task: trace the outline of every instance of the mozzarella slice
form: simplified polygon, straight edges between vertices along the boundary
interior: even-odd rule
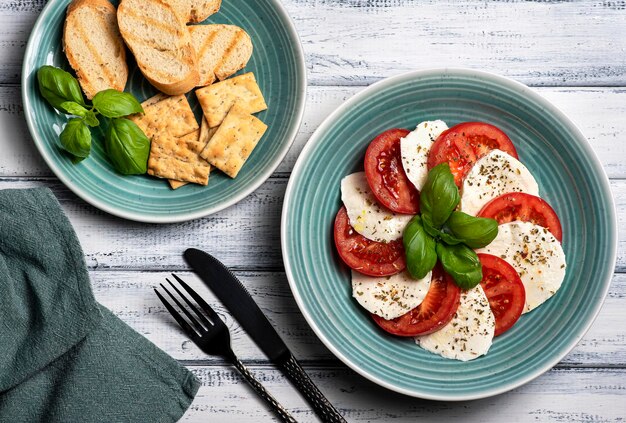
[[[400,317],[421,304],[430,288],[432,271],[428,273],[423,279],[417,280],[411,278],[410,274],[406,271],[387,277],[375,277],[367,276],[353,270],[352,277],[353,296],[361,306],[370,312],[388,320]]]
[[[494,255],[503,259],[515,268],[524,284],[526,295],[526,301],[524,313],[531,311],[553,296],[560,287],[564,279],[566,270],[566,261],[564,252],[560,243],[546,228],[527,222],[516,221],[500,225],[498,235],[491,244],[484,248],[477,250],[477,253],[485,253]]]
[[[462,211],[473,216],[477,215],[485,204],[494,198],[506,193],[521,192],[537,196],[539,192],[537,182],[525,166],[515,158],[500,150],[493,150],[476,162],[466,177],[463,183],[460,206]]]
[[[341,182],[342,200],[346,208],[350,223],[356,232],[371,240],[379,242],[389,242],[402,237],[404,229],[413,216],[412,215],[396,214],[383,207],[378,203],[367,182],[366,177],[364,172],[357,172],[343,178]]]
[[[441,133],[449,128],[446,123],[440,120],[434,121],[426,121],[419,124],[414,131],[410,133],[400,141],[401,149],[401,154],[403,167],[408,178],[418,190],[421,190],[427,179],[428,172],[427,163],[429,154],[432,146]]]
[[[429,351],[447,358],[463,361],[473,360],[487,353],[492,344],[495,330],[495,317],[491,309],[487,298],[480,285],[470,290],[462,292],[459,307],[453,319],[441,329],[433,333],[415,338],[417,344]]]

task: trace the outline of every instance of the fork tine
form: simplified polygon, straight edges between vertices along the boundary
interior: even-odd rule
[[[209,327],[213,325],[213,323],[208,320],[197,308],[167,277],[166,279],[167,281],[173,288],[178,294],[187,304],[194,312],[203,323]]]
[[[159,284],[163,289],[182,311],[189,320],[200,334],[206,331],[206,330],[189,312],[167,288],[163,284]]]
[[[196,302],[212,319],[214,324],[218,325],[219,324],[224,324],[222,320],[209,304],[204,301],[200,295],[199,295],[180,278],[176,274],[171,274],[192,297]]]
[[[194,339],[198,336],[194,330],[188,323],[171,305],[158,291],[155,287],[154,289],[156,294],[171,315],[177,322],[186,333],[189,336]]]

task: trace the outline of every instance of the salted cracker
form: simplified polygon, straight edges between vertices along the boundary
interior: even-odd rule
[[[208,123],[205,117],[203,116],[200,128],[199,141],[203,149],[209,141],[218,130],[219,126],[213,128],[209,127]]]
[[[190,183],[188,182],[186,182],[169,179],[168,182],[173,190],[175,190],[184,186]]]
[[[157,94],[141,103],[141,104],[144,109],[149,106],[151,106],[159,102],[168,98],[169,96],[166,94],[159,92]]]
[[[232,108],[204,149],[201,153],[201,156],[214,166],[221,170],[232,178],[235,178],[263,135],[267,129],[267,125],[255,117],[250,114],[247,108],[242,106],[237,103]]]
[[[221,124],[232,107],[235,103],[239,104],[249,115],[255,113],[268,109],[260,89],[256,81],[254,74],[250,72],[245,74],[228,79],[196,90],[196,95],[211,129]]]
[[[169,134],[164,134],[156,135],[153,139],[148,164],[148,174],[158,177],[184,182],[190,182],[202,185],[207,185],[209,177],[210,167],[209,163],[201,157],[198,153],[201,149],[199,138],[199,130],[195,131],[182,137],[176,137]]]
[[[158,134],[167,134],[176,137],[180,137],[196,131],[199,127],[192,110],[185,95],[169,96],[162,94],[157,95],[143,102],[142,106],[144,110],[144,114],[136,114],[129,117],[129,119],[136,123],[148,138],[152,139]]]
[[[200,128],[198,143],[196,144],[198,148],[198,155],[202,151],[210,139],[212,137],[219,127],[209,128],[208,124],[205,118],[203,116]],[[171,179],[168,181],[172,189],[176,190],[177,189],[188,184],[188,182],[179,181]]]

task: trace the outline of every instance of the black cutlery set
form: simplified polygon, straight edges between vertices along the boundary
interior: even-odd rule
[[[236,319],[241,326],[268,358],[291,382],[309,403],[322,422],[347,422],[313,383],[247,290],[234,274],[218,260],[206,252],[195,249],[188,249],[184,254],[184,258],[193,270]],[[264,399],[283,422],[297,422],[289,412],[269,393],[236,356],[231,347],[230,333],[223,321],[208,303],[178,276],[172,275],[182,289],[168,279],[170,289],[161,283],[161,288],[170,300],[156,289],[156,294],[189,338],[205,353],[221,357],[234,366],[260,397]]]

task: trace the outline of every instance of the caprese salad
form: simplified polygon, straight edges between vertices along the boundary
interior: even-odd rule
[[[566,260],[561,244],[562,230],[558,216],[546,201],[540,198],[538,184],[528,169],[520,162],[514,145],[505,133],[493,125],[477,122],[462,123],[450,128],[441,120],[421,122],[414,131],[391,129],[377,136],[369,145],[364,158],[364,171],[347,175],[341,182],[341,197],[343,204],[336,216],[334,224],[335,244],[340,257],[352,270],[353,298],[372,315],[373,321],[385,331],[395,336],[413,337],[419,346],[443,357],[465,361],[486,355],[494,338],[508,331],[523,313],[530,312],[555,294],[565,278]]]

